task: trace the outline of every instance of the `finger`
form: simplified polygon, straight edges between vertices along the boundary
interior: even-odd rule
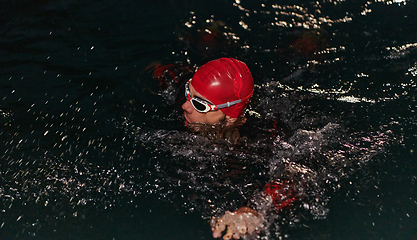
[[[224,215],[218,219],[214,218],[211,221],[212,229],[214,238],[220,238],[222,235],[222,233],[226,228],[230,221],[231,212],[227,211],[226,211]]]
[[[215,225],[212,229],[213,233],[213,237],[216,238],[220,238],[222,235],[222,233],[225,229],[225,225],[222,219],[218,219],[216,224]]]
[[[236,233],[241,234],[239,235],[243,235],[246,234],[247,230],[247,223],[245,221],[241,221],[236,227]]]
[[[232,223],[229,225],[228,225],[226,234],[224,235],[223,239],[226,240],[230,240],[232,237],[234,233],[234,224]]]
[[[217,231],[213,231],[213,238],[220,238],[221,236],[221,232]]]
[[[247,231],[250,235],[251,234],[255,231],[256,227],[252,222],[249,221],[245,224],[247,224]]]
[[[214,226],[212,227],[212,231],[215,232],[220,232],[224,231],[226,226],[225,221],[226,220],[222,217],[218,219],[215,222]]]
[[[240,239],[240,234],[238,233],[234,233],[233,236],[234,239]]]

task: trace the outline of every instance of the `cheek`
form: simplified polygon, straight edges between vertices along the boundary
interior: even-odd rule
[[[195,110],[189,101],[187,101],[182,105],[183,111],[184,109],[184,114],[190,123],[195,123],[197,122],[209,124],[215,124],[220,122],[225,118],[225,114],[223,112],[219,111],[205,113],[201,113]]]
[[[183,106],[184,112],[189,121],[194,122],[206,122],[206,114],[200,113],[194,109],[190,103]]]
[[[208,113],[205,117],[206,117],[206,123],[214,124],[219,123],[225,118],[225,114],[220,111],[215,111],[217,112],[212,112]]]

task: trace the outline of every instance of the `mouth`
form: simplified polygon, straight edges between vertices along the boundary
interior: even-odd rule
[[[190,123],[190,122],[185,115],[184,113],[185,123],[184,121],[184,126],[188,126]]]

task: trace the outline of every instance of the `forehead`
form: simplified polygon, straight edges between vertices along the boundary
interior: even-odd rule
[[[196,91],[192,85],[192,82],[190,82],[189,87],[190,92],[192,97],[196,97],[195,96],[205,100],[210,103],[212,104],[212,102],[205,97],[201,95],[201,94]]]

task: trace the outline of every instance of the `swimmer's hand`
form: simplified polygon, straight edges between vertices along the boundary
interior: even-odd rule
[[[256,231],[258,232],[262,226],[264,222],[264,218],[261,214],[254,210],[250,208],[246,207],[242,207],[234,212],[227,211],[222,217],[212,219],[211,224],[214,238],[219,238],[222,236],[222,232],[227,229],[226,233],[223,237],[224,240],[228,240],[233,238],[236,239],[242,238],[241,237],[246,234],[251,234]]]

